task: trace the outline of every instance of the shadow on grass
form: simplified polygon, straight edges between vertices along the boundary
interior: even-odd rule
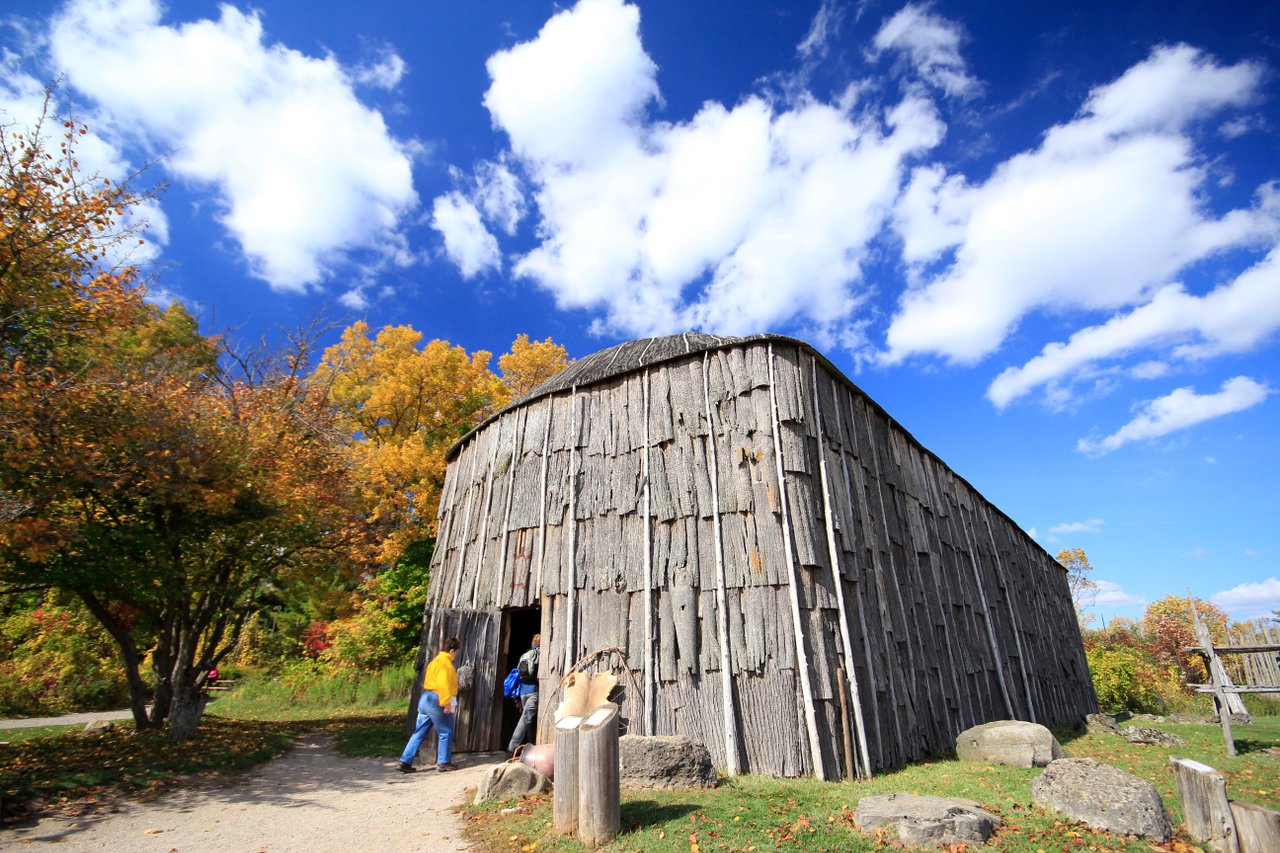
[[[684,803],[661,803],[651,800],[625,800],[620,805],[620,822],[624,831],[632,831],[646,826],[662,824],[681,818],[700,810],[700,806]]]

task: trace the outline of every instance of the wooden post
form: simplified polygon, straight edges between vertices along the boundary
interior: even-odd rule
[[[643,493],[643,522],[644,530],[643,553],[644,575],[644,647],[645,651],[643,731],[647,735],[653,735],[656,730],[654,689],[656,681],[655,646],[653,631],[653,595],[652,520],[650,476],[650,376],[647,367],[643,374],[642,383],[644,403],[643,416],[643,438],[644,446],[642,458]]]
[[[575,653],[577,612],[576,587],[577,582],[576,559],[576,544],[577,476],[576,466],[577,462],[578,427],[576,383],[571,388],[571,409],[569,433],[570,441],[569,484],[569,506],[566,524],[568,540],[567,556],[569,561],[569,583],[567,593],[567,634],[563,672],[569,672],[576,661]]]
[[[577,831],[579,815],[579,726],[582,720],[581,716],[569,716],[556,721],[554,739],[553,827],[556,833],[562,835],[572,835]]]
[[[542,572],[544,563],[547,520],[547,486],[549,463],[549,439],[554,410],[553,397],[548,395],[543,402],[547,410],[543,438],[540,483],[539,530],[537,553],[537,562],[535,578],[535,600],[540,600],[542,592]]]
[[[707,422],[706,446],[709,459],[713,525],[714,557],[717,583],[715,592],[718,613],[717,626],[721,675],[721,701],[727,769],[730,776],[739,775],[740,771],[737,738],[737,716],[733,696],[733,677],[729,647],[728,611],[718,486],[719,470],[716,449],[716,437],[712,417],[709,394],[709,353],[704,353],[702,372],[704,396],[704,412]]]
[[[1211,635],[1199,618],[1194,598],[1188,588],[1188,597],[1194,630],[1201,647],[1218,712],[1227,754],[1232,757],[1237,755],[1230,720],[1232,710],[1223,687],[1221,667],[1215,655]]]
[[[1230,802],[1230,808],[1237,832],[1240,853],[1270,853],[1280,849],[1280,812],[1257,805],[1237,802]]]
[[[620,773],[619,762],[618,705],[607,701],[587,714],[578,728],[578,837],[589,850],[614,839],[620,828]]]
[[[842,736],[846,771],[845,776],[851,782],[858,774],[855,767],[851,733],[849,723],[849,712],[847,699],[845,694],[846,688],[845,670],[842,666],[837,669],[838,691],[840,703]]]
[[[825,778],[825,771],[818,731],[811,679],[812,675],[805,647],[806,638],[802,620],[798,589],[800,581],[793,554],[780,418],[777,400],[775,359],[772,342],[768,346],[769,389],[772,418],[772,427],[785,560],[788,572],[788,590],[791,606],[796,659],[797,677],[801,685],[804,718],[810,751],[812,775],[820,779]]]
[[[1204,843],[1219,853],[1239,853],[1235,824],[1228,801],[1224,776],[1213,768],[1190,759],[1171,757],[1170,760],[1184,814],[1184,819],[1188,833],[1194,840]]]
[[[844,582],[840,566],[841,554],[835,539],[834,514],[826,455],[826,439],[818,389],[818,369],[815,358],[811,356],[811,373],[813,377],[813,403],[817,432],[820,478],[822,490],[825,529],[834,590],[836,595],[843,655],[849,677],[847,688],[851,691],[862,764],[854,774],[851,753],[846,756],[847,776],[870,777],[871,773],[865,728],[856,676],[848,614],[844,594]],[[848,710],[845,694],[846,686],[841,676],[840,699],[842,714],[842,726],[848,736]],[[842,676],[846,669],[839,669]]]

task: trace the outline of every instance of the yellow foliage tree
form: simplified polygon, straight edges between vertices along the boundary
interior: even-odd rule
[[[512,399],[518,398],[557,373],[571,362],[564,347],[553,342],[550,336],[542,341],[530,341],[527,334],[520,334],[512,344],[511,352],[500,357],[498,361],[502,376],[502,381],[508,390]]]
[[[436,515],[446,467],[445,455],[450,446],[475,425],[507,403],[525,383],[536,384],[566,364],[565,350],[549,340],[531,343],[525,334],[516,339],[512,352],[498,359],[504,374],[501,378],[488,369],[491,353],[481,350],[468,356],[464,348],[437,339],[421,345],[423,334],[408,326],[387,326],[371,338],[368,324],[359,322],[346,329],[339,343],[327,350],[311,381],[322,384],[353,437],[354,466],[365,491],[371,522],[378,528],[379,548],[375,558],[385,565],[394,563],[413,542],[436,535]]]

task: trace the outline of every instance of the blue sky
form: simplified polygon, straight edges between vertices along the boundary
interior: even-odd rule
[[[131,259],[147,267],[155,299],[183,301],[212,329],[253,337],[315,316],[410,326],[474,350],[505,351],[518,333],[555,338],[577,357],[629,338],[694,329],[730,334],[783,333],[811,341],[920,440],[1049,549],[1084,547],[1095,568],[1097,614],[1140,616],[1146,603],[1189,588],[1242,619],[1280,609],[1280,524],[1277,519],[1280,304],[1280,5],[1259,2],[891,3],[797,2],[376,2],[261,0],[255,3],[10,0],[0,11],[0,106],[9,122],[28,123],[49,80],[62,79],[61,97],[89,127],[80,162],[116,179],[149,162],[144,180],[169,184],[146,212],[150,241]]]

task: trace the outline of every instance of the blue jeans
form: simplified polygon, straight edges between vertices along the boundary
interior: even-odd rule
[[[416,726],[399,760],[403,763],[412,765],[421,745],[429,731],[434,727],[438,733],[437,763],[450,763],[452,755],[452,739],[454,728],[454,713],[444,713],[439,703],[438,695],[433,691],[424,691],[419,699]]]
[[[507,752],[513,752],[519,746],[527,740],[531,743],[537,739],[536,722],[538,710],[538,694],[536,690],[520,697],[522,704],[522,712],[507,748]]]

